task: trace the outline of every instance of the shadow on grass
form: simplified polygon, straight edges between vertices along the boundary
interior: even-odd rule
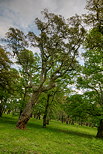
[[[59,133],[63,133],[69,135],[81,137],[86,138],[94,138],[95,136],[96,135],[88,134],[84,133],[86,132],[80,132],[72,130],[65,130],[57,128],[55,128],[51,126],[47,126],[47,128],[43,128],[41,124],[29,123],[28,125],[29,127],[41,129],[47,131],[52,132],[56,133],[55,132],[59,134]],[[68,127],[69,129],[69,124]],[[77,129],[78,129],[78,128],[77,127]]]
[[[43,131],[47,131],[55,133],[55,132],[59,134],[60,133],[64,133],[68,135],[76,136],[86,138],[94,138],[95,136],[96,135],[89,134],[83,133],[85,132],[80,132],[72,130],[65,130],[57,128],[52,127],[52,125],[48,126],[46,127],[48,128],[43,128],[42,125],[42,123],[38,124],[31,122],[29,122],[27,126],[27,129],[31,128],[40,129],[38,130],[42,129],[42,131],[45,130]],[[0,118],[0,123],[2,123],[6,125],[9,124],[7,125],[11,124],[9,125],[14,125],[15,126],[17,122],[17,119],[13,119],[12,117],[2,117],[4,118]],[[69,124],[68,127],[69,129]]]
[[[7,124],[5,125],[10,124],[15,125],[17,123],[17,119],[15,119],[12,117],[0,117],[0,123],[3,124]]]

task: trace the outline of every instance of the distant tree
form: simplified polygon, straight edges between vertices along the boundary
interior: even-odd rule
[[[19,77],[18,72],[16,69],[12,68],[11,67],[12,61],[10,59],[10,55],[7,51],[2,48],[0,48],[0,116],[2,116],[2,114],[5,109],[7,100],[12,96],[10,95],[13,95],[15,90],[15,86],[14,86],[17,81],[17,77]]]
[[[66,101],[64,105],[66,105],[64,107],[66,114],[67,112],[68,117],[70,120],[75,121],[81,124],[86,120],[86,113],[87,103],[85,103],[82,97],[82,95],[76,94],[74,95],[70,95],[72,96],[67,97]]]
[[[50,122],[48,121],[52,118],[50,117],[55,117],[54,111],[55,112],[59,109],[57,109],[59,105],[60,107],[61,103],[58,98],[58,97],[61,98],[62,98],[60,94],[61,94],[61,90],[60,92],[61,89],[58,87],[57,87],[53,89],[48,91],[47,93],[46,91],[46,95],[45,108],[43,118],[43,127],[46,128],[46,125]],[[55,107],[56,105],[56,109]]]

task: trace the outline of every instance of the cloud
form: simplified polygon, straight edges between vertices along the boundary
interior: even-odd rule
[[[75,14],[75,13],[80,14],[84,12],[84,8],[86,3],[86,0],[0,0],[0,35],[1,37],[4,36],[5,32],[7,32],[8,28],[11,27],[16,27],[21,29],[22,30],[27,31],[33,29],[33,23],[36,17],[41,17],[41,13],[40,12],[46,8],[50,11],[58,14],[62,14],[65,18],[67,18]],[[34,29],[35,31],[35,27],[34,25]]]

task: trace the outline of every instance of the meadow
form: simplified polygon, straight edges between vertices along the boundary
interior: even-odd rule
[[[53,121],[55,120],[50,121],[50,125],[47,126],[47,128],[42,128],[42,120],[37,120],[33,118],[32,117],[25,130],[20,130],[15,127],[17,121],[17,117],[4,115],[3,116],[0,120],[0,154],[50,154],[103,154],[103,140],[95,138],[97,130],[97,128],[91,128],[91,127],[75,125],[63,124],[59,121]]]

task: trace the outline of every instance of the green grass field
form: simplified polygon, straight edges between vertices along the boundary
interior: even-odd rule
[[[17,121],[17,117],[7,116],[3,116],[5,117],[0,118],[0,154],[50,154],[103,154],[103,140],[95,138],[96,132],[96,128],[90,128],[85,126],[71,125],[62,124],[61,122],[53,121],[51,121],[49,126],[46,127],[48,128],[42,128],[42,120],[39,120],[31,119],[28,125],[26,130],[20,130],[15,128],[15,125]]]

